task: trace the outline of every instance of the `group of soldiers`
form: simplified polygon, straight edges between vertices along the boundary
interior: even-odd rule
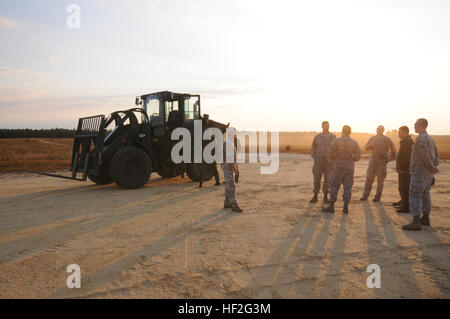
[[[399,202],[393,203],[397,208],[397,213],[410,213],[413,217],[412,222],[402,227],[406,230],[421,230],[421,225],[430,225],[431,198],[430,191],[435,182],[433,175],[438,173],[439,157],[435,143],[426,130],[428,126],[428,120],[421,118],[415,122],[414,129],[418,135],[415,142],[411,139],[408,126],[399,127],[400,148],[398,154],[392,140],[384,134],[384,126],[378,126],[376,135],[370,138],[365,147],[366,150],[371,152],[363,194],[360,200],[367,201],[376,177],[377,181],[376,193],[372,201],[379,202],[382,196],[384,181],[387,175],[387,166],[390,161],[396,160],[400,198]],[[356,140],[351,138],[351,127],[345,124],[342,129],[342,136],[338,138],[329,131],[329,122],[325,120],[322,124],[322,132],[314,137],[311,149],[311,155],[314,160],[312,172],[314,177],[314,195],[310,202],[314,203],[318,201],[321,183],[323,177],[322,191],[324,195],[323,200],[326,205],[322,210],[331,213],[335,213],[335,204],[340,186],[343,185],[343,213],[348,214],[354,180],[355,162],[359,161],[361,157],[360,147]],[[236,184],[239,174],[238,167],[235,160],[236,150],[234,143],[226,140],[223,145],[224,160],[228,150],[234,150],[234,160],[221,162],[225,183],[225,195],[224,208],[230,208],[236,212],[242,212],[236,199]],[[199,187],[202,187],[204,176],[207,168],[211,165],[216,181],[215,185],[220,185],[219,175],[215,163],[208,164],[203,163]]]
[[[401,201],[394,203],[398,213],[411,213],[414,220],[409,224],[402,227],[406,230],[421,230],[421,225],[430,225],[431,198],[430,191],[431,187],[434,183],[433,175],[438,172],[439,156],[435,143],[427,131],[428,121],[423,118],[419,118],[414,125],[415,131],[418,135],[415,142],[410,137],[408,126],[399,127],[400,148],[398,154],[391,139],[383,134],[384,126],[377,126],[377,135],[370,138],[365,147],[366,150],[371,152],[363,194],[360,200],[364,201],[368,200],[375,178],[377,179],[377,187],[373,201],[377,202],[381,200],[384,182],[387,175],[387,163],[396,159],[396,168],[398,175],[399,190]],[[325,120],[322,124],[322,132],[314,137],[311,150],[311,155],[314,160],[313,172],[314,180],[314,195],[310,202],[314,203],[318,201],[321,181],[323,176],[322,190],[324,195],[323,201],[326,205],[322,210],[326,212],[335,213],[334,206],[341,183],[344,189],[343,195],[344,205],[343,212],[349,214],[348,206],[351,201],[355,164],[361,157],[361,151],[357,142],[350,137],[351,133],[351,126],[345,125],[342,130],[342,136],[338,138],[333,134],[329,132],[329,123]]]

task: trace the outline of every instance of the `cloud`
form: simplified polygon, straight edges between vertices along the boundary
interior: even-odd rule
[[[126,109],[134,107],[134,98],[130,98],[132,94],[120,95],[81,95],[73,96],[65,95],[55,96],[53,92],[48,92],[40,90],[28,88],[4,87],[0,86],[0,128],[23,128],[28,127],[32,128],[55,127],[75,128],[79,117],[101,114],[107,115],[114,111]]]
[[[23,76],[38,75],[41,73],[35,71],[20,69],[12,69],[8,67],[4,67],[0,66],[0,75],[6,75],[19,76]]]
[[[30,88],[17,87],[3,86],[0,85],[0,108],[4,108],[8,104],[13,104],[25,102],[45,97],[48,93],[46,91]]]
[[[11,29],[16,28],[18,24],[17,23],[15,20],[7,18],[0,16],[0,27],[7,29]]]

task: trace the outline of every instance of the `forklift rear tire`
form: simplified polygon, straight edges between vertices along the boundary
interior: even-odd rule
[[[93,174],[88,174],[88,178],[93,182],[99,185],[106,185],[112,183],[113,181],[112,177],[111,177],[109,165],[105,164],[103,165],[102,165],[100,169],[99,176],[91,175]]]
[[[151,160],[147,153],[140,149],[135,147],[123,147],[116,152],[111,161],[110,170],[112,178],[119,187],[126,189],[135,189],[143,187],[147,182],[152,172],[152,165]]]

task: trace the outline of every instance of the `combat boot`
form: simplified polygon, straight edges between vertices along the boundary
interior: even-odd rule
[[[224,209],[231,208],[232,208],[232,204],[230,204],[224,203]]]
[[[360,199],[360,201],[367,201],[368,197],[369,196],[363,195]]]
[[[429,214],[427,213],[423,213],[423,215],[420,220],[421,224],[423,225],[430,226],[430,221]]]
[[[348,212],[348,205],[349,203],[348,202],[344,202],[343,213],[348,214],[349,210]]]
[[[331,213],[335,213],[334,202],[329,202],[328,206],[324,207],[322,210],[322,211]]]
[[[413,221],[409,224],[402,227],[403,231],[404,230],[418,231],[421,230],[421,223],[420,216],[413,216]]]
[[[373,199],[373,202],[379,202],[381,199],[381,195],[380,194],[376,194]]]
[[[318,194],[316,193],[314,193],[314,195],[312,199],[311,198],[310,203],[316,203],[318,200]]]
[[[410,213],[409,208],[402,207],[396,210],[398,214],[399,213]]]
[[[328,194],[326,193],[324,193],[323,201],[324,203],[328,203],[329,202],[328,198]]]

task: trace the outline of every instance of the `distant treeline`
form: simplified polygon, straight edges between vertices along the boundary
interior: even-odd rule
[[[0,129],[0,138],[73,138],[75,135],[76,129],[69,129],[55,128],[53,129]]]

